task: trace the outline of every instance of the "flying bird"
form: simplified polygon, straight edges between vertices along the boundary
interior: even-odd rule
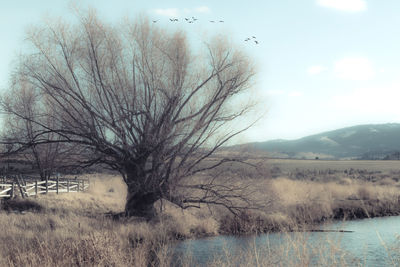
[[[211,21],[209,22],[214,23],[216,21]]]
[[[153,20],[153,23],[155,23],[159,20]]]
[[[254,39],[257,37],[253,36],[251,37]]]
[[[218,22],[222,23],[225,21],[221,20]]]
[[[185,18],[186,21],[189,21],[189,18]]]
[[[257,40],[253,41],[257,44],[259,43]]]
[[[193,17],[192,16],[193,21],[199,20],[197,18]]]

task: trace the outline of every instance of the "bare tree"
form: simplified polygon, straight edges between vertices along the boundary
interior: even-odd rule
[[[21,119],[26,123],[35,125],[35,131],[30,139],[30,146],[53,143],[74,143],[91,150],[92,157],[86,161],[90,164],[102,163],[119,172],[127,184],[128,192],[125,211],[128,216],[151,216],[154,211],[154,203],[160,199],[167,199],[183,208],[194,206],[204,203],[224,206],[234,213],[249,206],[242,192],[242,188],[220,182],[214,177],[197,182],[188,182],[187,178],[219,166],[233,159],[223,158],[210,160],[210,156],[235,136],[249,127],[251,123],[240,120],[252,106],[250,101],[242,101],[251,87],[255,69],[246,55],[231,46],[224,38],[216,37],[195,53],[191,51],[185,34],[180,31],[168,31],[142,18],[133,23],[127,22],[120,26],[111,26],[100,21],[93,11],[89,15],[79,16],[79,23],[72,26],[62,22],[52,23],[32,29],[27,36],[31,46],[27,54],[22,56],[15,71],[20,78],[13,85],[14,90],[21,90],[22,86],[28,87],[37,98],[35,116],[31,116],[10,103],[9,98],[3,97],[2,104],[4,111]],[[238,122],[244,126],[238,128]]]
[[[78,150],[76,146],[63,142],[57,133],[49,131],[44,133],[39,125],[35,121],[51,126],[55,125],[54,116],[48,116],[41,117],[38,110],[44,109],[45,113],[49,115],[53,112],[50,105],[43,105],[43,103],[28,84],[18,77],[14,77],[13,84],[18,86],[13,86],[11,92],[3,98],[7,105],[15,111],[15,113],[10,113],[5,116],[4,125],[2,133],[2,143],[5,144],[5,154],[12,154],[27,163],[31,164],[32,168],[29,172],[37,172],[43,181],[58,169],[63,169],[69,166],[72,160],[71,156]],[[37,142],[36,137],[47,140],[49,142]],[[40,109],[39,104],[43,106]],[[19,113],[19,116],[14,115]]]

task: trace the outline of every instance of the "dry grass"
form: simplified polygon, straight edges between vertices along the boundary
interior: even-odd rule
[[[252,184],[252,197],[260,203],[264,203],[265,208],[257,211],[245,211],[239,219],[220,209],[204,207],[197,209],[183,211],[168,203],[162,203],[163,212],[156,220],[145,222],[138,219],[124,219],[116,221],[106,214],[122,212],[125,204],[126,188],[119,176],[107,175],[90,175],[91,185],[89,192],[41,196],[36,199],[32,199],[34,208],[25,203],[20,210],[11,205],[7,210],[0,211],[0,224],[2,228],[0,236],[0,266],[169,266],[173,263],[170,248],[176,240],[222,234],[256,233],[283,230],[295,230],[328,220],[335,219],[379,216],[400,214],[400,183],[395,172],[378,173],[376,182],[353,178],[343,170],[331,173],[329,179],[312,179],[306,175],[314,172],[297,168],[296,172],[304,173],[303,179],[297,180],[290,176],[286,169],[274,169],[274,178],[249,170],[226,171],[225,176],[231,176],[231,182]],[[304,248],[305,241],[300,238],[289,241],[278,248],[260,247],[240,252],[250,266],[284,266],[288,264],[292,266],[305,266],[310,264],[315,255],[319,255],[318,264],[333,263],[327,265],[344,265],[348,264],[339,256],[344,252],[333,246],[321,246],[311,253]],[[227,255],[209,264],[212,266],[232,266],[241,259],[227,251]],[[289,263],[285,259],[289,253],[298,253],[298,261]],[[193,266],[189,255],[183,261],[183,266]],[[266,258],[259,255],[271,255]],[[367,175],[368,171],[360,173]]]
[[[348,218],[346,219],[392,215],[400,214],[400,209],[398,208],[400,193],[399,187],[394,186],[382,185],[370,182],[360,181],[347,181],[343,183],[302,181],[291,180],[286,178],[280,178],[273,181],[273,186],[272,190],[280,197],[278,202],[281,210],[287,210],[288,212],[297,223],[310,223],[333,218],[337,219]]]
[[[254,242],[249,244],[244,248],[237,249],[234,251],[228,249],[224,249],[224,253],[211,261],[207,266],[249,266],[291,266],[295,267],[299,266],[362,266],[361,262],[346,254],[346,252],[336,245],[337,241],[322,237],[318,240],[313,240],[313,244],[311,247],[308,238],[308,233],[297,233],[295,234],[282,236],[282,243],[273,245],[267,243],[260,245]]]
[[[114,221],[107,213],[117,213],[123,211],[124,207],[126,190],[124,185],[118,176],[95,175],[91,177],[91,187],[88,192],[41,196],[36,199],[32,198],[28,202],[40,208],[32,210],[25,200],[18,200],[10,207],[0,213],[0,223],[3,227],[0,236],[0,266],[148,266],[170,266],[171,260],[168,247],[178,239],[204,235],[214,235],[218,233],[218,223],[213,219],[199,211],[195,213],[180,210],[172,206],[167,205],[163,214],[156,221],[146,222],[136,219]],[[20,202],[25,204],[25,210],[16,208],[21,206]]]
[[[373,160],[321,160],[308,160],[286,159],[267,159],[264,163],[272,168],[277,167],[284,171],[307,170],[318,170],[324,171],[329,169],[332,170],[341,171],[353,169],[358,170],[362,170],[382,172],[389,172],[393,171],[397,172],[399,169],[398,167],[399,161],[395,161],[387,160],[383,161]]]
[[[235,218],[219,211],[217,219],[221,222],[220,232],[229,234],[234,233],[262,232],[295,230],[333,219],[350,219],[394,215],[400,215],[400,172],[394,169],[394,162],[390,161],[377,162],[355,161],[341,161],[275,160],[264,162],[253,158],[251,162],[259,167],[256,175],[254,170],[243,168],[232,174],[232,168],[228,169],[225,173],[231,177],[233,181],[251,184],[252,196],[256,202],[264,204],[264,209],[257,211],[250,211],[242,213],[242,218]],[[359,169],[368,165],[369,169]],[[377,167],[381,164],[382,170]],[[242,177],[251,177],[246,180]]]

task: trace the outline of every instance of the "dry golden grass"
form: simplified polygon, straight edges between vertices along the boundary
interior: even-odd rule
[[[308,233],[296,233],[282,236],[282,243],[273,245],[266,243],[262,246],[258,245],[254,242],[243,248],[233,251],[225,248],[223,254],[218,256],[207,264],[207,266],[217,267],[218,266],[268,266],[279,266],[283,267],[290,266],[296,267],[311,266],[363,266],[360,261],[346,254],[346,252],[336,245],[338,240],[333,240],[322,236],[319,240],[315,239],[312,246],[310,246]]]
[[[395,161],[387,160],[383,161],[373,160],[308,160],[286,159],[267,159],[264,163],[272,168],[277,167],[285,171],[295,171],[296,169],[307,170],[326,170],[328,169],[342,171],[352,169],[356,169],[372,171],[388,172],[393,171],[398,171],[399,161]]]
[[[346,180],[340,183],[330,182],[323,182],[303,181],[293,180],[286,178],[279,178],[272,181],[272,191],[279,196],[279,202],[283,205],[293,205],[297,203],[315,202],[326,203],[332,203],[337,200],[360,199],[378,199],[382,200],[389,199],[396,199],[399,195],[400,191],[394,184],[390,185],[378,183],[378,184],[369,182]]]
[[[116,213],[123,211],[125,201],[126,189],[119,176],[105,175],[92,175],[91,180],[91,186],[88,192],[43,195],[35,199],[30,199],[42,207],[41,211],[10,212],[0,211],[0,224],[2,228],[0,235],[0,266],[145,266],[149,265],[162,266],[170,266],[171,260],[168,247],[178,239],[204,235],[214,235],[218,233],[218,224],[216,220],[204,215],[204,211],[189,212],[180,210],[170,205],[164,205],[165,212],[156,221],[146,222],[139,219],[128,219],[116,221],[106,214],[111,212]]]
[[[282,230],[294,230],[333,219],[349,219],[393,215],[400,215],[400,172],[393,169],[395,163],[386,161],[378,162],[373,162],[369,169],[348,168],[349,166],[358,167],[367,167],[370,162],[362,161],[351,161],[343,162],[339,161],[275,160],[263,162],[253,159],[252,163],[260,167],[256,176],[253,170],[240,169],[243,174],[240,177],[246,177],[245,173],[249,173],[251,178],[243,181],[251,185],[252,195],[257,202],[266,204],[263,210],[246,212],[242,218],[225,217],[217,220],[222,221],[220,231],[226,233],[264,232]],[[227,170],[227,175],[232,175],[231,170]],[[377,169],[380,162],[382,170]],[[241,182],[238,177],[232,179]],[[308,169],[311,165],[315,169]]]
[[[56,196],[51,194],[47,195],[42,195],[34,201],[42,204],[47,210],[71,213],[79,213],[85,215],[90,215],[103,214],[109,212],[113,212],[115,213],[124,211],[124,206],[126,194],[126,187],[120,176],[114,175],[91,174],[83,177],[84,178],[90,178],[91,183],[88,191],[84,193],[74,193],[60,194]]]
[[[226,179],[239,185],[243,183],[251,185],[252,196],[257,202],[265,204],[263,209],[255,211],[245,211],[240,218],[234,217],[224,210],[203,206],[199,209],[182,210],[169,203],[157,203],[158,208],[162,205],[163,211],[156,220],[145,222],[139,219],[124,219],[116,221],[106,214],[123,212],[126,194],[126,187],[119,176],[99,174],[87,175],[91,183],[89,192],[52,195],[44,195],[32,200],[43,208],[22,213],[0,211],[0,266],[170,266],[173,260],[169,249],[176,240],[221,234],[255,233],[284,230],[294,230],[332,219],[381,216],[400,214],[400,183],[397,178],[398,173],[387,173],[374,182],[353,178],[342,172],[333,172],[334,178],[313,180],[308,177],[298,180],[291,178],[285,170],[275,171],[276,178],[272,179],[250,169],[239,169],[225,172]],[[255,248],[249,251],[243,251],[241,256],[246,257],[246,261],[258,266],[286,266],[285,258],[290,251],[299,253],[298,262],[291,262],[292,266],[304,266],[311,263],[311,255],[323,255],[318,260],[320,264],[334,261],[338,265],[346,265],[346,261],[340,262],[340,248],[320,246],[321,251],[303,253],[304,240],[299,239],[291,241],[279,248]],[[215,260],[210,266],[231,266],[240,260],[234,255],[227,253],[229,257]],[[193,266],[189,254],[183,261],[183,266]],[[268,252],[271,256],[267,259],[257,256]],[[309,173],[298,168],[297,172]]]
[[[399,187],[392,185],[383,185],[375,183],[362,181],[348,181],[340,183],[330,182],[320,182],[292,180],[287,178],[279,178],[272,181],[270,189],[277,198],[269,213],[276,213],[287,218],[287,224],[294,227],[300,223],[305,224],[317,223],[329,219],[348,219],[392,215],[396,215],[400,214],[399,202],[400,192]],[[281,211],[285,211],[284,215]]]

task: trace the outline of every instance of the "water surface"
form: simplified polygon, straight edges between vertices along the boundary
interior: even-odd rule
[[[242,261],[252,260],[261,263],[284,265],[327,265],[331,264],[338,265],[344,264],[352,266],[400,266],[400,243],[398,237],[400,233],[400,216],[394,216],[332,223],[321,226],[317,229],[330,230],[343,230],[352,232],[307,232],[277,233],[235,237],[236,236],[220,236],[201,239],[183,241],[175,247],[175,258],[189,257],[193,265],[206,266],[217,259],[221,262],[233,262],[238,266],[247,263]]]

